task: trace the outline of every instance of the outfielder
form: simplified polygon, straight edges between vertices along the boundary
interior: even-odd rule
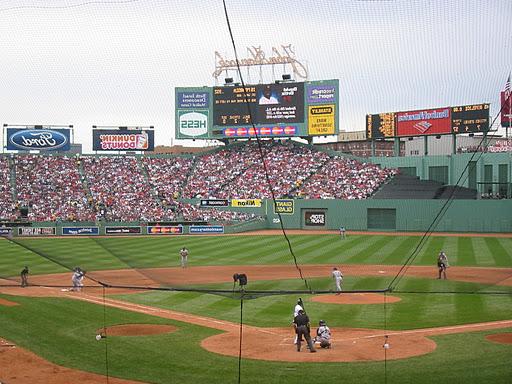
[[[343,276],[342,272],[335,267],[333,267],[332,276],[335,281],[336,289],[337,293],[335,294],[339,295],[340,294],[342,289],[341,286],[343,280]]]

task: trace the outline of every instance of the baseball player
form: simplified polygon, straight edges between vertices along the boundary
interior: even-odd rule
[[[341,226],[339,230],[341,239],[345,239],[346,237],[346,231],[344,226]]]
[[[76,291],[80,292],[82,287],[83,287],[83,281],[82,283],[85,273],[86,272],[82,271],[79,267],[76,267],[72,276],[72,282],[73,286],[71,289],[72,291]]]
[[[293,319],[295,319],[297,315],[298,317],[299,311],[304,310],[303,305],[302,299],[300,298],[299,298],[294,308]],[[297,329],[295,328],[296,333],[294,341],[294,344],[297,344],[298,335],[297,333]],[[294,321],[292,321],[292,324],[294,324]]]
[[[335,282],[336,290],[337,291],[336,295],[340,295],[342,289],[341,286],[343,280],[343,276],[342,272],[335,267],[333,267],[332,276]]]
[[[186,268],[188,260],[188,256],[189,252],[187,248],[185,247],[184,247],[179,251],[181,260],[181,266],[182,268]]]
[[[316,351],[313,344],[310,334],[310,330],[309,317],[305,314],[304,310],[299,310],[298,315],[294,319],[294,324],[296,329],[297,335],[297,352],[300,352],[301,346],[302,336],[304,336],[308,344],[308,347],[311,353],[315,353]]]
[[[28,278],[29,270],[28,266],[25,266],[20,273],[21,281],[21,287],[25,287],[28,286]]]
[[[438,279],[441,279],[441,275],[443,275],[444,279],[447,279],[446,272],[446,270],[449,266],[446,254],[442,251],[441,251],[438,256],[437,261],[438,270],[439,276],[438,274]]]
[[[315,338],[315,342],[319,342],[321,348],[331,348],[331,332],[329,328],[324,320],[320,320],[319,323],[319,327],[318,327],[316,332],[317,336]]]

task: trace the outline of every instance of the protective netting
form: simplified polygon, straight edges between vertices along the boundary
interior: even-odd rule
[[[78,1],[10,1],[0,3],[4,81],[0,89],[6,97],[5,120],[69,120],[84,128],[99,121],[149,121],[157,127],[173,126],[171,87],[204,85],[231,77],[241,86],[279,81],[281,74],[309,72],[309,80],[340,79],[339,113],[341,130],[366,130],[366,115],[490,102],[490,132],[471,137],[431,136],[418,146],[405,136],[394,144],[405,157],[388,164],[386,158],[359,159],[302,142],[254,139],[195,156],[97,156],[55,157],[21,154],[0,157],[1,215],[7,217],[18,200],[36,200],[27,215],[34,221],[68,220],[75,223],[136,222],[123,228],[143,227],[161,232],[160,222],[235,223],[234,228],[272,228],[272,232],[195,235],[98,236],[26,238],[6,236],[0,240],[0,305],[10,306],[0,313],[0,336],[26,348],[33,347],[52,362],[102,374],[97,383],[119,377],[146,382],[297,382],[308,376],[316,382],[426,382],[435,376],[439,382],[507,382],[511,375],[506,347],[486,340],[489,335],[504,343],[512,324],[512,239],[507,231],[512,213],[509,197],[511,159],[493,157],[491,135],[508,135],[499,125],[503,111],[499,93],[510,73],[510,25],[512,6],[509,1],[428,1],[257,2]],[[437,185],[415,186],[418,196],[432,186],[443,195],[436,204],[405,200],[394,190],[400,231],[382,231],[392,218],[385,199],[370,206],[385,185],[415,168]],[[321,320],[332,328],[332,349],[320,349],[312,359],[296,353],[291,324],[297,302],[309,316],[313,333]],[[293,41],[295,64],[223,69],[214,80],[210,74],[220,58],[235,61],[263,46],[274,54],[285,54],[288,41]],[[297,211],[308,210],[302,201],[314,200],[312,214],[331,210],[329,231],[294,232],[305,225],[277,211],[268,223],[276,200],[294,200]],[[115,325],[146,324],[178,326],[178,332],[130,341]],[[197,199],[260,199],[271,202],[259,210],[201,208]],[[457,196],[474,187],[490,204],[473,199],[460,201]],[[447,154],[453,157],[448,167],[441,156],[424,163],[409,156]],[[479,229],[466,233],[441,233],[442,228],[464,227]],[[492,221],[490,212],[480,224],[475,210],[495,212],[500,224]],[[28,287],[20,287],[20,271],[28,266]],[[157,141],[169,143],[173,136],[157,130]],[[90,138],[77,128],[75,138],[87,143]],[[247,99],[249,121],[257,119]],[[7,374],[0,369],[0,381],[10,382]],[[46,381],[60,382],[56,372]]]

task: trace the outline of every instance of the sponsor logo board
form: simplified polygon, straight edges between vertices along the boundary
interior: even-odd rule
[[[25,129],[7,128],[7,150],[58,150],[65,151],[70,149],[70,129]]]
[[[224,199],[205,199],[200,201],[200,207],[225,207],[229,206],[229,201]]]
[[[186,136],[195,137],[201,136],[207,134],[208,130],[208,111],[196,111],[178,110],[179,128],[179,133]]]
[[[308,133],[311,135],[333,135],[335,132],[335,104],[330,105],[308,106]]]
[[[198,234],[219,233],[224,233],[224,226],[223,226],[217,225],[219,226],[190,226],[189,229],[189,233],[192,234]]]
[[[18,230],[18,235],[23,236],[39,236],[56,235],[56,228],[54,227],[19,227]]]
[[[108,234],[141,234],[141,227],[139,226],[127,226],[119,227],[115,226],[117,227],[105,227],[105,233]]]
[[[62,227],[62,235],[76,235],[74,236],[81,235],[99,235],[99,228],[97,227]]]
[[[288,199],[276,199],[274,205],[274,213],[277,214],[277,213],[284,214],[293,214],[294,212],[294,200]]]
[[[261,207],[262,205],[262,200],[260,199],[235,199],[231,200],[231,206],[234,207]]]
[[[150,235],[166,234],[171,235],[178,235],[183,234],[183,226],[148,226],[147,229],[147,233]]]

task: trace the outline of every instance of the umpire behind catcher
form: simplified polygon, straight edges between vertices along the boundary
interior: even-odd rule
[[[302,336],[304,335],[311,353],[315,353],[316,351],[314,348],[310,334],[310,328],[309,317],[305,313],[303,309],[301,309],[296,317],[294,318],[294,322],[297,334],[297,351],[300,352],[301,346]]]

